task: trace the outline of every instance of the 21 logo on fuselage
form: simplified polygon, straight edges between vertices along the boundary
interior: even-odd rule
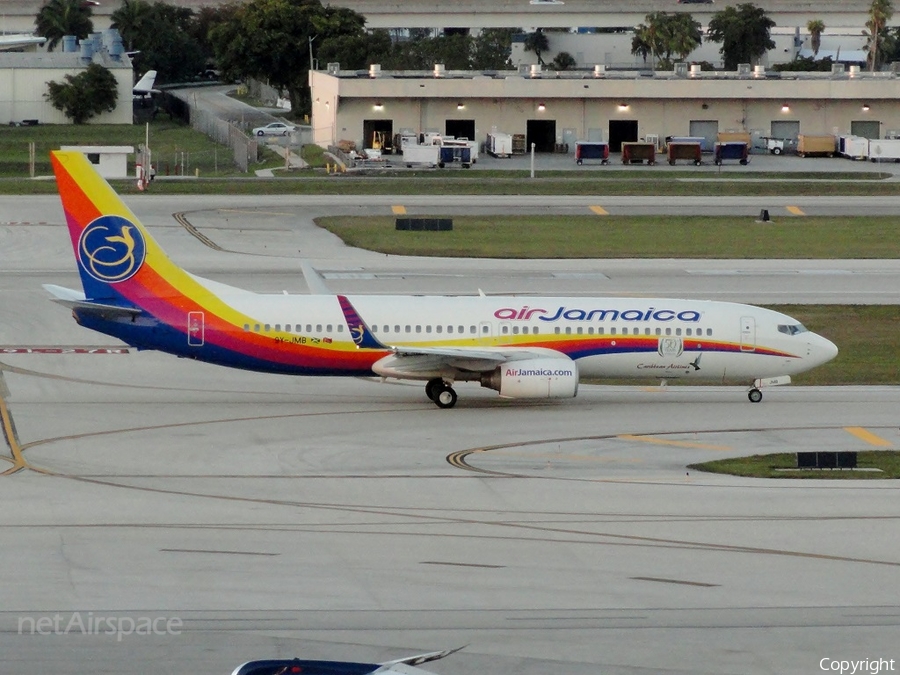
[[[137,273],[144,261],[146,253],[145,243],[139,228],[123,217],[114,215],[106,215],[93,220],[80,235],[78,246],[79,260],[84,270],[93,278],[104,283],[117,283],[127,280]]]

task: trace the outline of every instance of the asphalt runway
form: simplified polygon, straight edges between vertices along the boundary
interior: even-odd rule
[[[900,608],[894,588],[900,563],[898,486],[880,481],[766,481],[696,473],[687,464],[713,458],[785,450],[859,450],[900,445],[900,387],[777,387],[758,405],[749,404],[742,387],[582,387],[574,401],[510,403],[474,386],[460,386],[458,407],[442,411],[426,400],[421,385],[357,379],[289,378],[234,371],[149,352],[118,353],[116,342],[77,327],[64,309],[48,301],[40,283],[78,284],[56,200],[0,198],[0,410],[8,442],[0,452],[0,474],[0,673],[226,673],[247,658],[292,657],[379,661],[465,644],[466,650],[426,667],[445,675],[499,674],[818,673],[823,660],[896,659]],[[703,261],[721,274],[691,274],[693,261],[458,261],[393,258],[349,249],[308,222],[329,205],[292,198],[140,198],[131,205],[176,260],[192,271],[256,290],[305,291],[296,260],[306,250],[337,292],[433,292],[483,286],[492,291],[578,289],[583,295],[636,281],[647,269],[662,269],[645,287],[654,293],[673,288],[761,302],[780,287],[785,302],[810,297],[896,302],[897,261]],[[171,218],[179,210],[207,238],[226,250],[214,251]],[[389,214],[391,199],[360,205],[344,199],[340,208]],[[125,633],[143,619],[167,630]]]

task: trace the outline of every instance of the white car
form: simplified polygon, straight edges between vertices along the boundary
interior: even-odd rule
[[[280,122],[274,122],[265,126],[254,128],[252,133],[256,136],[286,136],[294,131],[296,127]]]

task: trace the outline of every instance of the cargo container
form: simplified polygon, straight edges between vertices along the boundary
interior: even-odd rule
[[[648,165],[654,165],[656,161],[656,145],[652,143],[642,142],[623,142],[621,145],[621,151],[622,161],[624,164],[637,163],[642,163],[646,161]]]
[[[403,147],[403,162],[409,169],[416,165],[434,167],[438,165],[440,160],[440,146],[436,145],[428,145],[408,144]]]
[[[900,162],[900,139],[871,139],[869,142],[869,159],[873,162],[887,161],[892,162]]]
[[[842,135],[838,137],[838,151],[841,156],[855,160],[864,160],[868,158],[869,154],[869,138],[852,135]]]
[[[748,150],[748,144],[742,141],[740,142],[717,142],[714,147],[715,159],[715,164],[720,165],[727,160],[738,160],[741,165],[746,165],[749,163]]]
[[[469,146],[447,145],[443,145],[438,147],[440,152],[438,166],[442,168],[448,164],[457,163],[461,164],[463,168],[469,168],[471,165],[471,152]]]
[[[670,165],[674,165],[677,160],[684,160],[693,162],[697,166],[701,165],[701,144],[696,142],[670,142],[667,146],[667,160]]]
[[[713,148],[713,143],[705,137],[699,136],[669,136],[665,138],[666,146],[670,143],[699,143],[702,151],[711,152]]]
[[[512,138],[510,134],[499,132],[487,134],[485,145],[485,151],[494,157],[501,158],[507,158],[511,157],[513,153]]]
[[[577,141],[575,145],[575,160],[577,165],[581,165],[587,160],[598,160],[601,164],[606,165],[609,163],[609,146],[608,142],[585,141]]]
[[[526,154],[528,150],[527,147],[527,140],[525,134],[512,134],[512,150],[513,154]]]
[[[810,135],[800,134],[798,137],[797,154],[801,157],[812,156],[823,156],[830,157],[834,155],[836,147],[835,144],[835,137],[831,135]]]
[[[464,138],[452,138],[444,137],[441,142],[442,146],[461,147],[468,148],[469,152],[469,160],[472,164],[476,163],[479,155],[479,148],[477,142]]]

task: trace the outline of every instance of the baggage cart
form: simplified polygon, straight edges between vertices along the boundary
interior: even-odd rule
[[[819,156],[832,157],[835,152],[835,137],[831,135],[810,135],[800,134],[798,137],[797,154],[801,157],[814,156]]]
[[[434,145],[428,145],[408,144],[403,147],[403,163],[409,168],[413,168],[414,165],[418,165],[430,167],[434,167],[438,165],[440,160],[440,146]]]
[[[513,154],[525,154],[528,152],[526,134],[512,134],[512,150]]]
[[[621,145],[622,164],[641,163],[646,161],[648,165],[654,165],[656,161],[656,147],[654,143],[640,142],[623,142]]]
[[[869,142],[869,159],[873,162],[879,162],[883,161],[894,162],[900,162],[900,139],[871,139]]]
[[[581,165],[587,160],[598,160],[603,165],[609,164],[609,146],[608,142],[587,141],[576,141],[575,146],[575,160],[577,165]]]
[[[439,147],[440,152],[438,166],[443,169],[447,164],[457,163],[461,164],[463,168],[469,168],[471,164],[471,155],[470,148],[466,146],[443,145]]]
[[[722,165],[725,160],[738,160],[741,165],[746,165],[749,163],[748,150],[748,146],[746,142],[717,142],[714,149],[715,155],[715,165]]]
[[[670,165],[675,165],[677,160],[684,160],[693,162],[696,166],[700,166],[702,162],[701,159],[701,144],[694,142],[670,142],[667,146],[667,160]]]
[[[713,141],[701,136],[669,136],[665,138],[666,146],[670,143],[697,143],[701,145],[701,150],[707,152],[712,152],[713,148]]]
[[[840,135],[838,143],[838,151],[843,157],[855,160],[866,160],[869,156],[869,138],[852,135]]]

